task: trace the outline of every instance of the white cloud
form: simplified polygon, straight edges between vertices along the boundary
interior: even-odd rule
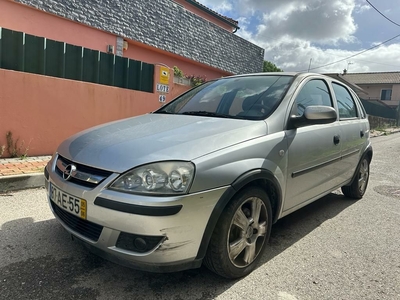
[[[250,41],[251,40],[253,39],[253,35],[249,29],[248,27],[250,23],[249,19],[245,17],[242,17],[238,19],[238,21],[240,26],[240,30],[236,34],[243,38]]]
[[[361,14],[371,9],[371,6],[363,4],[359,4],[361,3],[357,4],[356,4],[354,12],[357,14]]]
[[[224,1],[222,2],[215,8],[219,11],[225,12],[226,11],[231,11],[232,9],[232,5],[228,1]]]
[[[309,0],[300,2],[293,1],[284,6],[283,5],[278,9],[264,14],[263,23],[260,27],[256,39],[263,41],[279,39],[284,36],[315,42],[322,44],[329,43],[334,43],[341,40],[348,41],[354,40],[353,35],[357,28],[351,15],[351,13],[354,8],[354,4],[352,0],[343,1],[337,0],[326,1],[316,0]]]
[[[201,0],[203,1],[199,1],[199,2],[208,7],[222,14],[233,10],[232,2],[228,0],[219,1],[211,0]]]
[[[311,67],[311,71],[316,72],[342,72],[345,68],[349,67],[351,72],[389,71],[396,69],[400,69],[400,57],[398,54],[400,51],[400,44],[394,44],[387,46],[382,46],[350,59],[343,60],[344,59],[357,53],[356,51],[352,51],[336,49],[322,49],[312,45],[308,42],[300,40],[284,41],[270,46],[266,50],[266,59],[274,62],[281,68],[287,71],[307,71],[310,63],[310,59],[312,59]],[[333,64],[329,64],[340,60],[344,61]],[[321,66],[326,66],[322,68],[316,68]]]
[[[254,0],[225,0],[221,2],[212,0],[199,0],[204,4],[222,13],[227,13],[228,16],[239,15],[238,20],[241,28],[237,34],[246,39],[266,49],[264,58],[273,62],[279,67],[287,71],[307,70],[312,59],[311,68],[325,65],[353,55],[363,50],[351,51],[346,49],[362,44],[357,35],[358,26],[353,18],[356,14],[360,16],[370,10],[370,6],[361,0],[270,0],[266,1]],[[318,72],[342,72],[344,68],[350,67],[350,72],[384,71],[400,69],[400,44],[393,44],[388,46],[384,45],[345,61],[314,70]],[[370,45],[371,46],[378,44],[378,42]]]

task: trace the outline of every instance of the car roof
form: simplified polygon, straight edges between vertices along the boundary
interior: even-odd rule
[[[328,78],[332,79],[332,78],[323,74],[318,73],[300,72],[261,72],[259,73],[251,73],[245,74],[235,75],[224,77],[222,78],[237,78],[241,77],[260,76],[287,76],[300,77],[317,76],[323,78]]]
[[[232,78],[250,77],[253,76],[291,76],[301,80],[307,77],[314,76],[342,84],[349,86],[349,84],[347,84],[329,76],[322,74],[318,73],[304,72],[264,72],[260,73],[254,73],[235,75],[224,77],[219,79]]]

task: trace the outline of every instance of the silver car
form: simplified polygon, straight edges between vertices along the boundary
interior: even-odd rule
[[[229,77],[208,82],[187,92],[153,113],[109,123],[78,133],[61,144],[45,169],[46,185],[50,206],[56,218],[69,233],[95,253],[109,260],[138,269],[157,272],[170,272],[199,267],[203,263],[211,270],[224,277],[235,278],[247,275],[255,268],[263,252],[267,249],[272,225],[279,219],[341,187],[345,197],[361,199],[367,188],[372,152],[367,115],[357,95],[345,84],[332,78],[317,74],[264,73]]]

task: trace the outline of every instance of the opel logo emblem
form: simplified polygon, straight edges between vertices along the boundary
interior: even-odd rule
[[[75,165],[71,164],[70,164],[68,165],[67,165],[63,173],[63,179],[67,181],[68,180],[69,180],[76,171],[77,169]]]

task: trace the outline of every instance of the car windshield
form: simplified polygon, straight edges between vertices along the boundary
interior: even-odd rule
[[[206,83],[184,94],[155,112],[155,113],[180,114],[215,117],[226,118],[233,118],[255,120],[265,119],[275,110],[285,94],[293,78],[292,76],[266,75],[254,75],[250,76],[225,78]]]

